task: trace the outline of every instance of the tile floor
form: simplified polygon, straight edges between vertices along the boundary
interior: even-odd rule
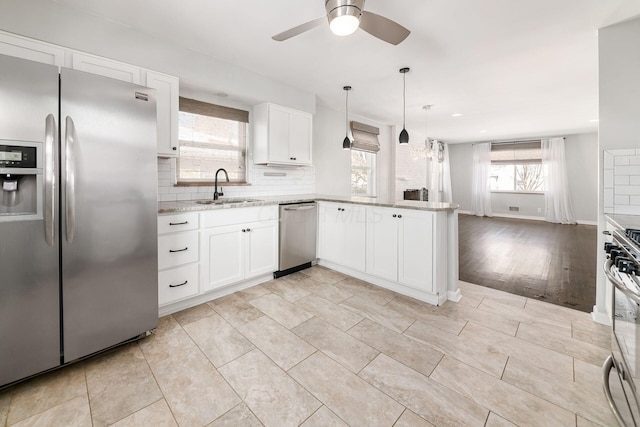
[[[0,425],[21,426],[332,426],[612,426],[616,424],[602,393],[600,367],[609,350],[609,328],[591,322],[589,314],[462,282],[463,299],[437,308],[321,267],[310,269],[162,318],[155,335],[0,392]]]

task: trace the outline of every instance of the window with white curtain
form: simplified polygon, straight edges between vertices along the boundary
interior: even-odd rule
[[[542,164],[542,153],[540,141],[525,141],[527,142],[495,143],[491,145],[491,166],[489,179],[491,192],[544,193],[544,176]]]

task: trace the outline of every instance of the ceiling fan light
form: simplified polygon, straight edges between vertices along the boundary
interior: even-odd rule
[[[359,18],[353,15],[343,15],[335,17],[331,20],[330,24],[330,28],[332,32],[336,35],[340,36],[344,36],[349,35],[353,33],[358,29],[359,25]]]

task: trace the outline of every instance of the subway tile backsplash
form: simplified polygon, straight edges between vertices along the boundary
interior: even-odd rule
[[[604,212],[618,214],[640,215],[640,149],[621,149],[619,150],[610,150],[604,151]]]
[[[251,185],[243,186],[222,186],[225,198],[249,197],[254,198],[283,195],[313,194],[315,190],[315,171],[313,167],[279,168],[248,164],[248,180]],[[158,158],[158,201],[171,201],[208,199],[213,197],[214,186],[182,187],[174,186],[176,173],[174,160]]]

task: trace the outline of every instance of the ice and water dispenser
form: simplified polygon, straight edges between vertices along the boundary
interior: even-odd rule
[[[43,190],[42,143],[36,142],[0,140],[0,222],[13,221],[34,220],[43,218],[42,212],[43,208],[42,198]]]

